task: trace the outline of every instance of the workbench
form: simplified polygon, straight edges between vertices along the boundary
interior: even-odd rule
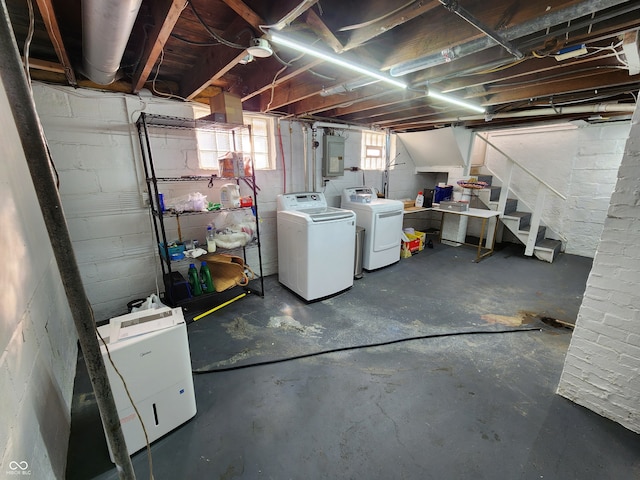
[[[438,207],[409,207],[404,210],[404,215],[412,214],[420,212],[432,211],[441,213],[441,227],[439,231],[439,241],[442,242],[442,235],[444,219],[445,214],[457,215],[461,216],[482,219],[482,224],[478,244],[455,241],[455,243],[471,246],[477,248],[476,263],[493,253],[498,223],[497,219],[501,213],[493,210],[470,208],[466,211],[445,210]],[[492,233],[488,228],[488,221],[492,218],[496,218]],[[484,240],[486,245],[482,245]]]

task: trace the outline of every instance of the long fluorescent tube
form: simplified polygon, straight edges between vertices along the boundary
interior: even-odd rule
[[[459,99],[433,90],[430,87],[428,90],[428,96],[432,97],[439,100],[460,106],[471,110],[480,113],[485,113],[485,108]]]
[[[406,89],[408,84],[394,79],[381,73],[345,60],[337,56],[310,47],[289,39],[279,34],[270,31],[268,35],[270,41],[293,49],[298,51],[357,72],[377,79],[402,89]]]

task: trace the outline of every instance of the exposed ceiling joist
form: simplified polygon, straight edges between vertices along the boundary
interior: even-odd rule
[[[147,35],[147,41],[138,68],[134,73],[132,81],[133,86],[132,90],[135,94],[140,91],[148,79],[153,67],[161,54],[167,40],[180,16],[185,4],[184,0],[159,0],[152,5],[152,16],[154,20],[154,26]]]
[[[56,16],[55,10],[51,0],[37,0],[37,4],[48,34],[58,59],[63,67],[65,75],[69,84],[73,86],[77,86],[77,80],[68,55],[60,30]]]

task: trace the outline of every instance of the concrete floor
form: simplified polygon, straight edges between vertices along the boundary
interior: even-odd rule
[[[425,336],[467,332],[463,335],[441,336],[334,353],[233,371],[194,375],[198,412],[196,417],[152,445],[154,479],[200,478],[291,479],[623,479],[640,478],[640,436],[554,394],[572,331],[545,325],[539,319],[548,317],[574,323],[592,260],[563,254],[552,265],[522,255],[521,247],[508,246],[476,265],[473,248],[438,245],[376,272],[369,272],[348,291],[327,300],[307,304],[278,284],[276,276],[265,279],[266,297],[250,296],[188,326],[193,369],[211,369],[248,364],[325,350]],[[72,415],[72,428],[67,469],[67,479],[116,479],[85,370],[80,357]],[[137,478],[149,478],[148,456],[144,450],[132,456]],[[537,328],[526,332],[495,333],[524,328]]]

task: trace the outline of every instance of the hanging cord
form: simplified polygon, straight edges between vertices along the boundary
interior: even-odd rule
[[[498,330],[483,330],[454,332],[416,336],[403,338],[389,341],[360,345],[343,347],[278,359],[270,360],[249,364],[220,368],[206,367],[191,371],[195,374],[202,374],[224,372],[269,365],[334,353],[355,350],[385,346],[412,341],[419,340],[468,335],[502,334],[519,332],[542,331],[542,328],[518,328],[520,329]]]
[[[281,130],[280,119],[278,119],[277,124],[278,137],[280,150],[282,159],[283,177],[283,193],[286,193],[286,167],[284,151],[283,146]]]
[[[24,67],[27,78],[27,81],[29,89],[33,89],[32,88],[29,65],[29,51],[34,32],[34,12],[33,7],[32,0],[27,0],[29,15],[29,24],[28,33],[25,42],[23,50],[24,50]]]

